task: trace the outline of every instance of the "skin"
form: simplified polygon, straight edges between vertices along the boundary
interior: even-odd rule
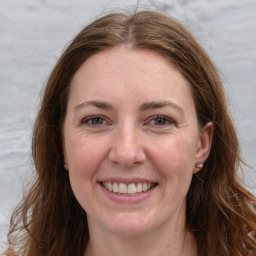
[[[193,174],[200,170],[194,167],[195,162],[206,160],[210,150],[212,135],[212,124],[208,123],[205,127],[201,128],[198,124],[195,107],[189,84],[179,71],[163,57],[150,50],[137,50],[131,49],[126,46],[119,47],[105,50],[92,56],[82,65],[73,78],[67,108],[67,112],[64,124],[64,132],[63,147],[65,160],[68,164],[71,186],[78,201],[87,213],[90,236],[90,241],[85,255],[139,255],[139,253],[146,255],[198,255],[193,235],[185,230],[185,223],[186,197]],[[129,196],[122,203],[114,201],[106,195],[105,190],[100,182],[120,180],[129,183],[137,179],[150,181],[156,185],[147,197],[137,202],[129,202]]]

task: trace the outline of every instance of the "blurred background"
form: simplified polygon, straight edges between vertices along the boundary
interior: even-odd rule
[[[230,106],[237,129],[245,161],[252,167],[244,167],[245,180],[249,190],[256,194],[256,0],[161,0],[157,1],[151,0],[136,1],[128,0],[71,0],[11,0],[0,0],[0,242],[5,241],[11,213],[21,197],[27,180],[31,175],[32,166],[30,149],[31,143],[31,132],[40,99],[40,93],[47,79],[50,72],[64,48],[70,41],[84,26],[98,17],[111,11],[143,9],[163,10],[179,20],[191,30],[206,50],[219,69],[223,80]]]

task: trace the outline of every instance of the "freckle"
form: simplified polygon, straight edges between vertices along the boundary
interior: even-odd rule
[[[141,218],[139,219],[138,220],[138,224],[141,224],[143,221],[143,219]]]

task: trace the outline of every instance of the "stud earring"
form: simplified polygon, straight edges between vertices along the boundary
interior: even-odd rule
[[[68,170],[68,163],[66,162],[64,162],[64,166],[63,164],[65,170]]]
[[[196,162],[194,165],[194,167],[202,169],[200,168],[203,168],[204,164],[204,163],[205,162]]]

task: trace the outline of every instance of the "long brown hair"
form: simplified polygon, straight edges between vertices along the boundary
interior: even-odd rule
[[[32,186],[24,199],[13,214],[8,238],[9,242],[9,249],[5,255],[17,255],[38,256],[48,256],[83,255],[89,239],[86,214],[77,201],[71,189],[68,174],[63,167],[62,140],[62,126],[65,116],[71,79],[82,64],[92,55],[107,48],[125,44],[134,49],[149,49],[158,53],[177,66],[189,83],[192,91],[197,112],[198,121],[202,126],[212,120],[214,131],[211,153],[202,170],[193,176],[192,182],[187,197],[187,229],[193,232],[197,242],[198,254],[212,256],[240,256],[253,255],[256,251],[256,216],[253,208],[256,202],[255,197],[244,188],[239,181],[238,172],[242,164],[236,132],[228,110],[221,80],[216,68],[202,48],[187,29],[173,19],[161,13],[149,11],[143,11],[131,15],[120,13],[112,14],[102,17],[86,27],[77,35],[62,55],[53,70],[48,80],[34,128],[32,150],[36,176]]]

